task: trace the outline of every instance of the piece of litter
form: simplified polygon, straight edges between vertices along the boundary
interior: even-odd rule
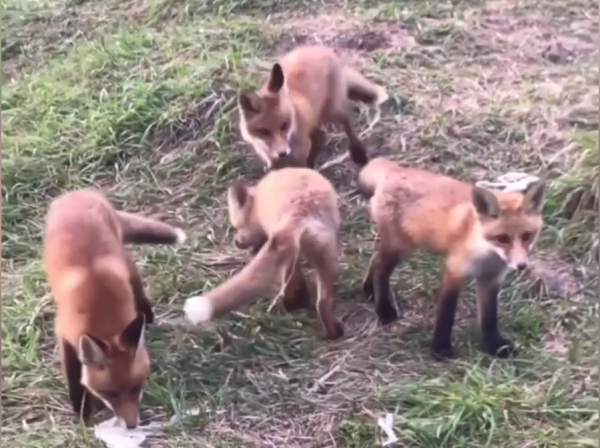
[[[385,418],[379,418],[377,422],[379,427],[383,430],[387,437],[387,439],[382,442],[382,446],[387,446],[396,442],[399,440],[396,436],[393,430],[393,415],[390,413],[386,413]]]
[[[149,425],[139,426],[132,430],[128,430],[122,422],[114,417],[99,424],[94,426],[94,433],[95,437],[101,440],[106,444],[107,448],[136,448],[140,446],[147,436],[156,435],[161,427],[166,426],[158,423],[150,423]]]
[[[483,180],[476,182],[476,186],[486,188],[494,189],[509,192],[516,192],[523,191],[532,183],[540,180],[539,177],[524,173],[514,172],[508,172],[496,178],[496,181],[489,181]]]
[[[108,448],[138,448],[148,436],[155,436],[160,435],[161,430],[175,425],[181,421],[176,414],[171,417],[169,421],[164,423],[152,422],[147,425],[139,426],[135,429],[129,431],[125,426],[116,416],[94,426],[94,434],[96,438],[104,442]],[[200,408],[195,408],[185,411],[185,415],[196,416],[200,414]]]

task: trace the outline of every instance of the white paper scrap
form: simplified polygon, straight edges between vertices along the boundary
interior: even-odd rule
[[[140,446],[147,436],[156,434],[162,425],[154,423],[144,426],[139,426],[133,430],[129,430],[125,427],[124,423],[114,417],[99,424],[94,426],[94,433],[95,437],[101,440],[106,444],[107,448],[136,448]]]
[[[513,192],[524,191],[530,184],[539,180],[539,177],[525,173],[513,172],[509,172],[497,177],[496,181],[489,181],[483,180],[476,183],[476,186],[481,187],[500,190],[507,192]]]
[[[140,426],[132,430],[127,429],[124,423],[119,419],[114,417],[94,426],[94,434],[96,438],[104,442],[108,448],[138,448],[148,436],[157,435],[161,433],[161,429],[172,426],[178,423],[180,419],[175,415],[166,423],[152,422],[148,425]],[[195,408],[185,412],[186,415],[199,415],[201,409]]]
[[[399,440],[395,434],[393,430],[393,415],[390,413],[386,413],[385,418],[379,418],[377,424],[383,431],[387,435],[387,439],[383,441],[382,446],[387,446],[393,444]]]

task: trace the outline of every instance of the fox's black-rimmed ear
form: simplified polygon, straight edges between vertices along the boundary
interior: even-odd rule
[[[139,313],[136,317],[122,332],[120,336],[120,341],[123,346],[132,349],[136,349],[136,351],[142,348],[145,343],[145,335],[146,319],[144,313]]]
[[[279,63],[275,63],[272,68],[269,80],[267,87],[271,93],[278,93],[284,85],[284,79],[285,81],[283,70]]]
[[[261,111],[261,104],[260,97],[253,91],[247,90],[243,90],[238,95],[238,106],[242,113],[247,116],[259,114]]]
[[[251,196],[250,188],[244,181],[238,180],[231,184],[227,191],[228,210],[231,224],[236,227],[245,214],[243,212],[246,207],[251,206],[252,194]]]
[[[107,345],[101,340],[89,334],[84,334],[79,338],[78,345],[78,356],[81,363],[90,366],[104,366],[107,361]]]
[[[473,187],[472,194],[472,201],[476,210],[479,215],[492,218],[498,217],[500,213],[500,206],[497,197],[490,191],[484,188],[478,187]]]
[[[523,206],[523,210],[527,213],[534,213],[538,214],[542,212],[545,197],[546,185],[545,179],[540,179],[540,180],[530,183],[524,192]]]

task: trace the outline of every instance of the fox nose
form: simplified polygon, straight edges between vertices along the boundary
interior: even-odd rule
[[[521,262],[516,265],[518,266],[516,266],[518,270],[523,270],[527,267],[527,263],[525,262]]]
[[[137,423],[127,423],[126,426],[128,430],[132,430],[136,428],[137,427]]]
[[[287,148],[281,149],[279,150],[277,155],[279,159],[285,158],[285,157],[289,156],[291,152],[289,147],[285,147]]]

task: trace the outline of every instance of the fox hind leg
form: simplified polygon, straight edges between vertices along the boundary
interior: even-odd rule
[[[307,253],[309,260],[315,269],[315,273],[317,286],[317,300],[316,307],[323,330],[325,339],[330,340],[337,339],[343,336],[344,332],[341,324],[334,318],[334,287],[337,275],[338,254],[337,253],[337,241],[334,235],[327,243],[316,248],[311,248]]]
[[[141,277],[133,260],[128,255],[127,257],[129,269],[130,283],[133,293],[137,311],[145,315],[146,324],[152,324],[154,321],[154,314],[152,304],[146,293]]]
[[[310,148],[306,162],[307,167],[312,169],[315,167],[318,156],[321,154],[325,146],[326,140],[326,135],[324,131],[319,128],[315,128],[312,132],[310,136],[310,140],[311,144]]]
[[[282,274],[282,283],[285,285],[283,293],[283,303],[285,310],[289,312],[304,308],[308,308],[311,306],[310,295],[302,270],[300,263],[300,259],[298,259],[295,264],[290,263],[288,266],[284,267]]]
[[[376,306],[376,312],[380,322],[383,325],[387,325],[398,319],[399,315],[392,296],[390,285],[390,278],[394,270],[400,261],[402,254],[400,250],[388,247],[384,244],[380,243],[377,248],[371,259],[365,279],[363,283],[363,291],[367,299],[374,299]]]
[[[340,117],[340,122],[342,126],[343,130],[347,137],[349,146],[348,146],[350,155],[353,162],[361,165],[365,165],[368,161],[368,157],[367,152],[363,144],[355,132],[348,115],[345,114]]]

